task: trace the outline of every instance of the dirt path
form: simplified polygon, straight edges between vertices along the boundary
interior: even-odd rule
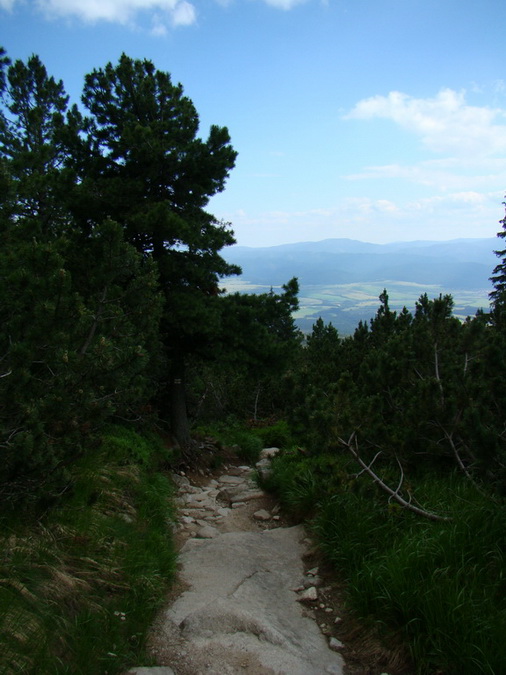
[[[133,668],[128,675],[234,675],[238,673],[250,675],[329,675],[379,673],[383,670],[345,666],[342,656],[343,645],[338,638],[341,611],[334,592],[320,575],[311,552],[312,545],[302,526],[291,526],[283,521],[275,502],[256,487],[251,479],[252,467],[229,466],[216,476],[174,476],[178,489],[179,519],[176,542],[180,551],[178,580],[168,600],[167,606],[157,620],[150,643],[150,652],[158,666]]]

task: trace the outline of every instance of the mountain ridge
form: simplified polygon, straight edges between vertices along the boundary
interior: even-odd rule
[[[498,261],[494,251],[501,247],[496,237],[486,238],[463,238],[439,241],[420,240],[377,244],[344,238],[276,245],[269,247],[248,247],[236,245],[228,249],[224,256],[228,262],[239,265],[243,273],[236,282],[227,285],[230,290],[258,291],[281,286],[294,276],[299,279],[301,308],[296,316],[299,327],[310,331],[311,325],[319,316],[350,333],[359,320],[367,320],[374,315],[378,305],[378,297],[384,288],[391,292],[393,309],[402,309],[403,305],[412,310],[418,297],[425,292],[432,297],[441,293],[449,293],[454,297],[457,315],[464,316],[488,305],[488,295],[492,289],[490,278]]]

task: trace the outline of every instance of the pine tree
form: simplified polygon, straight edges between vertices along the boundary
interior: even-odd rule
[[[115,67],[110,63],[86,76],[82,101],[91,114],[85,121],[87,133],[86,153],[81,146],[74,165],[82,179],[75,200],[75,214],[84,230],[109,216],[124,228],[126,238],[143,256],[152,256],[158,267],[160,286],[166,301],[162,328],[170,369],[165,397],[170,403],[168,412],[173,432],[182,447],[188,447],[190,442],[184,394],[185,366],[188,356],[207,350],[219,328],[218,294],[220,278],[238,272],[238,267],[227,264],[220,254],[222,248],[234,243],[233,233],[228,226],[204,210],[211,196],[222,190],[236,157],[226,128],[212,125],[207,140],[198,138],[199,120],[195,107],[183,93],[182,85],[174,85],[168,73],[156,70],[152,62],[132,59],[123,54]]]

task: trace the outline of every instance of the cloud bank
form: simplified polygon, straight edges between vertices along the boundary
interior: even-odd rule
[[[499,108],[479,107],[466,104],[465,92],[458,92],[451,89],[443,89],[435,97],[422,99],[412,97],[402,92],[392,91],[386,96],[376,96],[359,101],[345,118],[350,119],[368,119],[381,118],[391,120],[403,128],[419,136],[426,147],[435,153],[449,153],[454,156],[466,156],[481,157],[494,155],[506,151],[506,111]]]
[[[144,12],[156,13],[158,26],[162,22],[162,18],[174,26],[192,24],[196,19],[196,11],[194,6],[186,0],[38,0],[36,5],[49,17],[74,17],[89,23],[100,21],[106,21],[125,25],[134,23],[140,14]]]
[[[106,21],[123,25],[134,25],[142,13],[150,13],[153,27],[152,32],[157,35],[164,35],[167,30],[167,25],[178,26],[188,26],[194,24],[197,20],[197,10],[194,4],[188,0],[36,0],[35,5],[40,10],[49,18],[73,17],[88,23]],[[309,0],[262,0],[266,5],[278,9],[287,11]],[[12,11],[16,5],[22,7],[23,0],[0,0],[0,10]],[[228,5],[230,0],[216,0],[217,4]]]

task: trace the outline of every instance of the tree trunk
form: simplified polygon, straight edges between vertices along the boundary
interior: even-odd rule
[[[170,420],[171,430],[183,453],[188,454],[191,449],[191,442],[189,425],[187,413],[184,374],[184,362],[181,360],[172,365],[170,373],[169,391],[170,397]]]

